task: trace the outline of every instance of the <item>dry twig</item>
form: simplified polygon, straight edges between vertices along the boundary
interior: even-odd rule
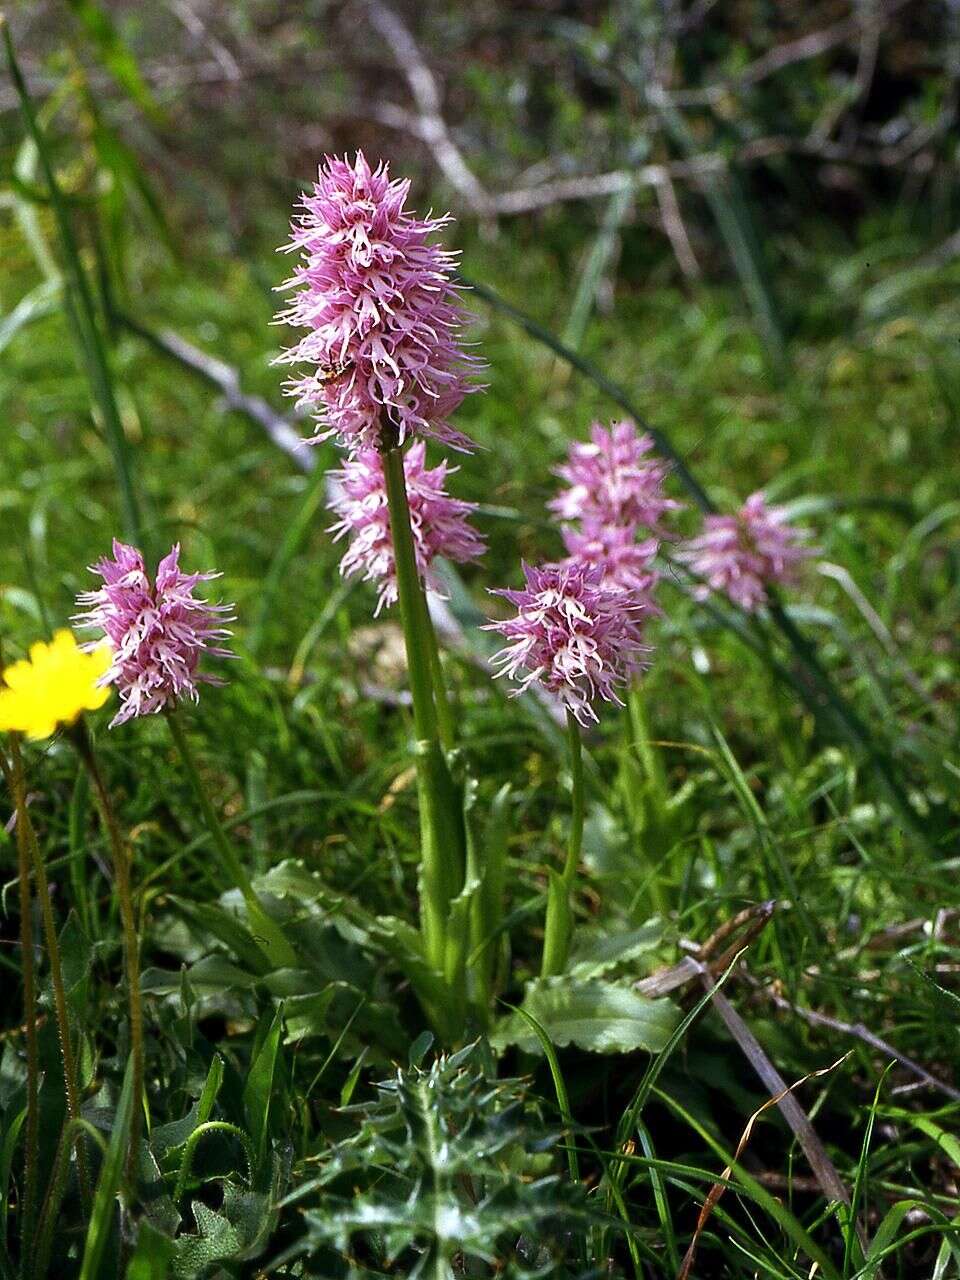
[[[702,1207],[694,1233],[676,1280],[689,1280],[700,1237],[712,1213],[722,1196],[734,1167],[738,1162],[750,1138],[757,1119],[773,1105],[781,1106],[786,1098],[791,1097],[794,1090],[809,1080],[821,1077],[833,1071],[846,1060],[849,1054],[845,1054],[829,1066],[807,1074],[790,1085],[784,1085],[782,1091],[770,1098],[752,1114],[737,1145],[733,1162],[726,1167],[711,1189]]]
[[[418,111],[417,133],[431,149],[439,167],[447,179],[478,214],[492,213],[490,197],[467,164],[452,138],[442,114],[440,93],[436,82],[411,33],[393,10],[380,0],[364,0],[372,24],[390,48],[399,68],[407,80]]]

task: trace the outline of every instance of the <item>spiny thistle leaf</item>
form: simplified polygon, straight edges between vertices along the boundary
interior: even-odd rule
[[[357,1131],[322,1156],[320,1174],[289,1197],[287,1202],[316,1200],[304,1213],[305,1237],[290,1253],[305,1259],[332,1248],[370,1271],[395,1266],[406,1275],[444,1276],[469,1258],[488,1263],[509,1274],[558,1273],[571,1227],[585,1228],[600,1221],[581,1187],[566,1183],[553,1173],[551,1153],[558,1136],[547,1133],[526,1099],[520,1080],[492,1081],[483,1069],[478,1044],[437,1060],[428,1068],[398,1069],[394,1078],[378,1084],[376,1099],[341,1113],[358,1119]]]

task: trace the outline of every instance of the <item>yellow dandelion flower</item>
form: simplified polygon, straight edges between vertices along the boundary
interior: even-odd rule
[[[31,646],[29,657],[6,668],[3,673],[4,688],[0,689],[0,731],[18,731],[36,741],[53,735],[58,725],[71,725],[85,711],[92,711],[102,707],[110,695],[110,690],[98,684],[112,663],[112,654],[108,646],[102,645],[90,652],[82,652],[71,630],[63,629],[56,632],[51,643],[38,642]]]

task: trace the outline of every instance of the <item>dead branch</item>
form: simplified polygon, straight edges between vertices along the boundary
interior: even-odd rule
[[[396,13],[381,0],[364,0],[372,24],[390,48],[398,67],[407,80],[418,111],[417,133],[431,149],[441,171],[454,188],[466,199],[475,212],[486,215],[492,212],[490,198],[480,182],[467,164],[452,138],[442,114],[441,96],[435,80],[412,35]]]
[[[895,1061],[913,1074],[927,1086],[941,1092],[954,1101],[960,1101],[960,1090],[936,1077],[924,1067],[869,1030],[863,1023],[850,1023],[794,1003],[778,993],[761,984],[747,973],[747,979],[755,989],[782,1011],[793,1013],[811,1025],[824,1028],[856,1039]]]

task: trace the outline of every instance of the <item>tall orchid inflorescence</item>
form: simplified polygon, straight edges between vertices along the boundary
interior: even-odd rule
[[[799,566],[814,553],[811,547],[804,545],[807,532],[790,527],[784,507],[768,505],[761,490],[751,495],[735,515],[707,515],[704,520],[704,531],[681,548],[678,555],[703,581],[699,594],[721,592],[745,611],[752,612],[767,603],[769,586],[789,584],[795,580]]]
[[[156,713],[186,697],[197,701],[199,683],[222,684],[218,678],[198,669],[202,655],[230,658],[234,655],[220,643],[232,634],[222,625],[233,620],[232,605],[209,603],[193,594],[198,584],[221,576],[215,572],[184,574],[179,567],[179,543],[160,562],[153,582],[149,578],[141,552],[114,539],[112,559],[107,556],[90,569],[104,581],[101,588],[80,594],[77,603],[85,609],[74,620],[83,627],[100,630],[112,650],[112,662],[102,681],[117,688],[121,706],[110,727],[114,727],[134,717]]]
[[[470,379],[482,362],[466,351],[460,338],[465,320],[453,274],[458,256],[432,239],[451,220],[448,216],[420,218],[405,207],[410,183],[391,179],[385,162],[373,168],[360,152],[354,160],[326,157],[294,223],[288,249],[300,257],[284,288],[294,291],[291,304],[277,319],[307,331],[278,361],[309,366],[288,388],[319,418],[314,439],[333,438],[348,453],[342,467],[332,473],[335,537],[349,539],[340,572],[378,583],[378,610],[397,602],[403,631],[416,740],[421,838],[420,896],[422,949],[434,972],[444,974],[450,1000],[421,995],[444,1034],[462,1017],[466,977],[462,939],[449,936],[450,905],[464,887],[466,840],[461,801],[446,756],[455,747],[455,722],[424,589],[437,584],[431,568],[439,554],[462,563],[480,555],[486,546],[467,520],[475,505],[454,499],[447,491],[448,465],[426,465],[426,446],[429,440],[470,453],[474,443],[450,424],[451,415],[475,386]]]
[[[382,447],[385,429],[398,445],[413,437],[431,437],[468,452],[473,443],[450,425],[449,418],[468,392],[477,388],[468,379],[480,362],[464,350],[459,338],[464,319],[452,273],[458,256],[429,239],[450,222],[449,216],[419,218],[405,208],[410,182],[390,179],[386,162],[372,168],[361,152],[353,160],[326,157],[312,191],[302,198],[303,213],[293,221],[288,249],[301,255],[293,273],[283,287],[294,291],[292,302],[276,319],[309,331],[277,360],[311,368],[288,385],[300,404],[318,411],[320,440],[332,435],[348,450]]]
[[[288,250],[300,252],[297,268],[283,287],[295,291],[291,305],[276,318],[309,331],[278,360],[313,367],[289,385],[301,403],[316,410],[319,421],[315,440],[333,437],[349,454],[342,468],[332,473],[335,538],[350,538],[340,571],[378,584],[377,613],[398,600],[397,574],[383,453],[407,445],[403,466],[417,572],[424,586],[437,587],[430,565],[438,554],[462,563],[481,555],[486,545],[467,520],[475,505],[454,499],[446,492],[447,464],[426,467],[425,439],[430,438],[468,452],[474,443],[451,426],[448,419],[468,392],[478,389],[468,378],[482,363],[464,349],[459,336],[465,319],[452,275],[458,256],[430,239],[451,221],[450,216],[420,218],[405,208],[410,183],[391,179],[385,162],[372,168],[360,151],[353,160],[326,157],[312,192],[303,197],[303,214],[294,221]]]
[[[493,591],[516,607],[516,616],[486,625],[509,641],[491,660],[499,674],[518,681],[517,694],[536,683],[552,693],[582,727],[598,720],[594,705],[595,699],[622,704],[620,692],[645,665],[649,650],[643,641],[642,622],[647,603],[640,591],[607,581],[602,567],[572,561],[535,568],[524,564],[525,588]]]
[[[664,493],[668,464],[651,455],[655,443],[649,434],[639,434],[632,420],[613,421],[608,429],[594,422],[589,442],[573,442],[566,462],[555,470],[567,486],[548,506],[563,523],[562,534],[570,561],[599,566],[610,584],[641,591],[651,600],[658,578],[652,566],[661,538],[667,535],[663,519],[682,505]]]
[[[331,473],[335,493],[329,505],[339,520],[331,527],[336,539],[347,537],[349,542],[339,568],[344,576],[361,575],[364,580],[378,583],[377,613],[398,600],[398,585],[382,456],[378,450],[364,449],[345,461],[343,468]],[[443,461],[431,469],[426,466],[424,441],[415,441],[405,453],[403,461],[411,526],[418,571],[426,585],[438,590],[431,568],[437,555],[462,564],[478,557],[486,550],[485,540],[470,525],[468,516],[476,509],[476,504],[452,498],[446,490],[446,478],[456,470]]]

